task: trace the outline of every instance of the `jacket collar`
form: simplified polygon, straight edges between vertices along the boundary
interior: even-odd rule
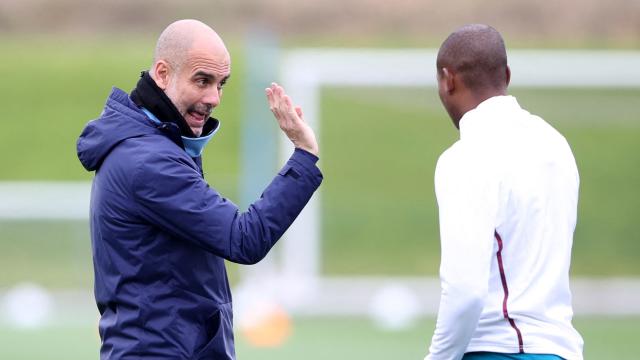
[[[522,110],[515,97],[508,95],[503,96],[495,96],[485,100],[476,107],[464,114],[459,123],[460,135],[461,139],[483,133],[499,123],[504,117],[502,114],[511,113],[518,110]]]
[[[207,134],[200,137],[193,137],[181,136],[183,146],[186,152],[192,157],[199,157],[206,146],[213,137],[220,127],[217,121],[216,127]],[[147,109],[143,107],[142,110],[153,122],[159,125],[163,123],[152,113]]]

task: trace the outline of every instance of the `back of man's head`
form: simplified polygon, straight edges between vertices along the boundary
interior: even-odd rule
[[[470,24],[462,27],[453,32],[441,45],[437,58],[437,66],[439,74],[445,68],[461,77],[464,85],[472,91],[495,90],[505,89],[508,83],[507,66],[507,56],[504,42],[501,35],[497,30],[487,25],[477,24]]]

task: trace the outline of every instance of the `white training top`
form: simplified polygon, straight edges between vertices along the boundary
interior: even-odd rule
[[[465,352],[482,351],[509,353],[537,353],[554,354],[567,359],[582,359],[583,340],[571,323],[573,313],[569,285],[569,272],[573,233],[576,225],[579,177],[574,157],[564,137],[542,119],[523,110],[513,96],[497,96],[489,99],[464,115],[460,121],[460,140],[442,154],[436,167],[435,185],[440,217],[441,253],[440,273],[442,290],[437,324],[426,360],[447,359],[461,359]]]

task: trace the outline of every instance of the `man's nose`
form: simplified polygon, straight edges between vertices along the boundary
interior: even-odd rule
[[[204,103],[213,107],[214,107],[218,106],[220,102],[221,92],[217,87],[213,87],[213,89],[207,92],[206,96],[203,100]]]

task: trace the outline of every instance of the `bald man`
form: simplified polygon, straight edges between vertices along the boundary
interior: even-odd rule
[[[542,119],[522,109],[514,97],[507,95],[510,73],[503,39],[495,29],[485,25],[467,25],[453,32],[442,44],[437,57],[437,76],[440,99],[460,134],[460,139],[441,155],[436,167],[435,182],[439,213],[442,258],[440,269],[442,291],[437,323],[426,360],[455,359],[582,359],[583,341],[572,325],[572,309],[569,285],[569,269],[573,234],[576,222],[579,176],[572,152],[564,137]]]
[[[295,107],[280,85],[272,84],[266,91],[267,101],[280,127],[295,146],[294,152],[260,197],[244,213],[205,182],[200,155],[221,124],[209,115],[221,101],[222,92],[231,72],[230,56],[221,38],[208,26],[195,20],[182,20],[169,25],[159,37],[151,70],[144,72],[130,96],[120,89],[113,89],[99,118],[88,123],[77,142],[78,157],[87,171],[95,171],[91,196],[90,219],[95,281],[95,298],[100,315],[101,359],[235,359],[231,297],[224,260],[250,265],[261,260],[296,218],[322,181],[322,174],[316,166],[318,147],[313,131],[303,120],[301,108]]]

